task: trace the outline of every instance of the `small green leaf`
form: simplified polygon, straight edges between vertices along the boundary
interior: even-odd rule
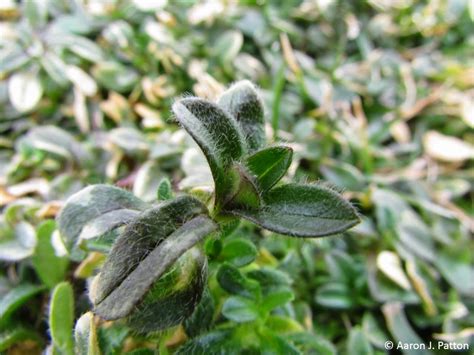
[[[192,315],[201,300],[204,289],[207,282],[207,264],[205,256],[199,247],[196,246],[185,252],[171,267],[168,271],[155,282],[141,303],[137,306],[126,320],[128,325],[140,333],[147,333],[165,329],[179,324]],[[201,322],[206,319],[202,318]]]
[[[169,200],[173,197],[173,193],[171,183],[168,178],[164,177],[166,178],[161,179],[158,186],[157,197],[159,201]]]
[[[272,292],[264,297],[263,297],[261,306],[263,310],[268,312],[276,308],[284,305],[294,299],[294,295],[290,288],[277,288]]]
[[[320,237],[343,232],[359,222],[359,218],[355,209],[337,193],[329,188],[319,185],[286,184],[272,189],[264,196],[264,204],[259,210],[234,210],[229,212],[254,222],[264,228],[275,232],[292,236],[307,237]]]
[[[201,300],[190,317],[186,319],[183,325],[186,333],[190,337],[195,337],[202,333],[211,329],[213,323],[213,319],[215,311],[215,303],[213,298],[208,288],[206,288],[203,292]]]
[[[58,226],[61,235],[65,242],[67,248],[70,249],[77,243],[82,230],[88,224],[93,220],[100,217],[105,214],[117,210],[126,209],[138,211],[144,210],[148,205],[129,192],[112,186],[104,185],[92,185],[80,191],[69,197],[62,210],[57,218]]]
[[[2,324],[8,320],[13,312],[20,307],[31,298],[44,289],[44,287],[35,285],[27,284],[23,284],[12,289],[1,298],[0,303],[0,324]]]
[[[172,200],[163,202],[154,207],[147,210],[141,214],[130,223],[116,240],[102,269],[99,278],[93,297],[93,301],[96,305],[100,302],[126,279],[146,256],[169,236],[185,223],[195,217],[207,213],[207,208],[198,200],[190,196],[184,195]]]
[[[240,323],[252,321],[259,317],[258,308],[256,304],[247,298],[245,298],[238,296],[230,296],[225,302],[222,309],[222,314],[227,318],[236,322]]]
[[[347,353],[370,355],[374,353],[373,349],[369,341],[365,335],[359,327],[355,327],[351,329],[349,335],[349,339],[347,343],[347,350],[346,348]]]
[[[72,286],[67,282],[63,282],[58,284],[53,291],[50,303],[49,312],[49,325],[51,337],[54,345],[56,347],[64,354],[73,354],[73,336],[72,338],[74,319],[74,298]]]
[[[226,291],[231,294],[239,295],[250,298],[257,298],[260,292],[258,283],[256,281],[245,278],[239,270],[230,264],[224,263],[220,267],[217,273],[217,280],[220,286]]]
[[[239,238],[230,240],[225,243],[220,255],[221,258],[237,267],[241,267],[249,264],[254,261],[256,257],[258,252],[254,244],[250,241],[246,239]]]
[[[87,312],[78,319],[75,326],[74,330],[75,346],[75,350],[76,354],[87,355],[97,355],[101,354],[98,342],[96,326],[95,327],[94,317],[91,312]]]
[[[19,328],[10,329],[0,332],[0,351],[3,352],[11,347],[16,344],[25,341],[34,341],[42,345],[43,341],[39,334],[33,330],[28,329],[23,327],[17,327]]]
[[[225,202],[227,198],[235,193],[239,182],[239,176],[237,172],[229,169],[235,161],[237,161],[245,154],[246,150],[241,131],[235,119],[228,114],[223,110],[211,102],[197,98],[186,98],[176,102],[173,106],[173,111],[178,121],[188,132],[198,144],[205,155],[211,169],[215,185],[216,205],[218,208]]]
[[[99,62],[92,70],[93,75],[96,80],[106,88],[117,92],[124,93],[131,90],[136,83],[138,81],[139,77],[137,73],[133,68],[129,66],[125,66],[116,62]]]
[[[233,342],[232,337],[232,331],[228,329],[222,330],[215,330],[188,341],[184,345],[180,347],[176,353],[178,355],[187,355],[191,354],[196,355],[215,355],[224,353],[233,355],[237,353],[235,347],[239,345]]]
[[[106,268],[107,262],[104,266],[108,276],[104,278],[102,273],[98,276],[97,287],[100,287],[100,291],[91,291],[91,297],[95,305],[95,312],[104,319],[111,320],[128,316],[131,312],[144,297],[154,284],[176,261],[183,254],[206,236],[217,229],[216,223],[204,216],[198,216],[184,224],[165,239],[152,251],[148,249],[145,254],[141,253],[141,258],[130,264],[122,260],[133,249],[123,248],[119,245],[111,253],[117,255],[117,261]],[[129,234],[138,226],[134,224],[132,228],[127,228],[126,233],[132,240],[130,248],[134,248],[133,242],[137,241],[136,237],[140,238],[141,234]],[[118,273],[117,263],[121,258],[125,275]],[[142,221],[142,225],[137,227],[147,230],[150,226]],[[132,272],[129,266],[136,266]],[[106,287],[102,287],[101,283],[106,283]],[[167,222],[174,228],[173,223]]]
[[[269,147],[256,152],[246,159],[246,165],[252,175],[254,175],[256,179],[257,185],[262,193],[263,193],[269,190],[283,177],[290,165],[292,160],[293,150],[288,147],[278,146],[280,147]]]
[[[65,274],[69,263],[67,258],[56,256],[54,248],[51,241],[51,238],[57,224],[52,220],[47,220],[38,227],[37,232],[38,242],[32,260],[33,265],[37,273],[41,280],[47,287],[51,288],[64,279]]]
[[[264,114],[263,103],[256,90],[254,85],[249,81],[245,80],[236,83],[223,93],[217,104],[236,119],[239,124],[243,132],[248,148],[250,152],[257,150],[264,146],[266,140],[264,126]]]

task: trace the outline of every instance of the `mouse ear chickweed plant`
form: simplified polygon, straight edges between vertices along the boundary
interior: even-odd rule
[[[208,265],[202,245],[204,239],[240,219],[244,219],[270,231],[295,237],[315,238],[343,232],[359,222],[359,217],[353,206],[332,189],[319,184],[279,183],[292,162],[292,149],[285,146],[266,146],[264,128],[264,111],[262,102],[253,84],[245,80],[235,84],[221,96],[217,103],[194,97],[184,98],[174,103],[173,112],[178,122],[192,137],[203,151],[211,170],[215,187],[212,201],[208,203],[188,194],[182,194],[174,198],[168,193],[159,193],[170,198],[153,205],[148,205],[129,192],[112,186],[98,185],[89,186],[70,197],[58,217],[59,230],[72,257],[82,259],[85,250],[97,250],[107,253],[106,261],[90,286],[90,297],[96,314],[107,320],[124,319],[126,323],[141,334],[165,329],[183,322],[191,316],[206,289]],[[219,271],[218,278],[236,269],[228,265]]]

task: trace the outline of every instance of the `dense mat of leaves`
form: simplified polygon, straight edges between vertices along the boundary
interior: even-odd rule
[[[358,354],[386,353],[385,343],[468,344],[473,348],[473,224],[472,197],[474,145],[474,72],[472,66],[474,9],[469,1],[258,1],[219,1],[196,3],[164,0],[64,1],[4,1],[0,6],[0,349],[10,353],[117,354],[124,352],[202,354],[224,353],[319,354],[351,353]],[[113,253],[112,243],[155,205],[174,206],[182,191],[194,196],[194,210],[181,209],[182,219],[170,221],[183,228],[198,229],[185,215],[201,218],[216,181],[226,182],[216,193],[216,206],[255,223],[222,221],[224,227],[200,246],[187,250],[151,290],[148,300],[125,319],[107,321],[90,312],[92,298],[101,317],[100,305],[118,295],[109,291],[123,280],[108,279],[98,288],[96,276],[100,270],[128,267],[143,255]],[[301,235],[313,229],[312,221],[275,218],[274,212],[298,213],[305,207],[293,199],[307,182],[320,180],[304,204],[320,211],[316,200],[339,191],[356,206],[363,222],[339,237],[312,239],[284,237],[275,233]],[[202,111],[210,100],[223,109],[212,114],[239,116],[228,127],[207,125],[207,133],[228,131],[227,140],[199,141],[201,132],[191,133],[197,144],[181,128],[193,123],[193,110]],[[253,174],[266,208],[242,208],[242,200],[228,201],[239,169],[230,163],[235,160]],[[261,112],[230,94],[248,84],[228,85],[246,79],[257,84],[267,111]],[[183,235],[162,229],[148,231],[154,236],[139,242],[155,247],[163,232],[168,243],[155,248],[147,257],[165,253]],[[167,319],[176,299],[189,300],[197,288],[203,295]],[[213,155],[214,148],[228,149],[229,159]],[[207,233],[215,228],[206,218],[198,225]],[[163,323],[160,331],[147,332],[158,317]],[[265,130],[252,122],[260,116]],[[241,140],[233,124],[243,131],[244,145]],[[446,353],[442,347],[424,353]],[[133,305],[122,304],[117,314]],[[56,220],[67,199],[69,204]],[[272,169],[261,168],[272,161]]]

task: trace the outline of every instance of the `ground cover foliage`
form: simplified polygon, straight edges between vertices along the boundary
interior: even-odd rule
[[[468,1],[236,1],[196,2],[163,0],[97,1],[47,1],[1,2],[0,16],[0,351],[12,354],[58,353],[101,354],[135,353],[230,354],[385,354],[385,342],[473,345],[472,197],[474,141],[473,7]],[[122,303],[111,321],[99,308],[122,281],[99,274],[105,284],[95,281],[100,271],[118,267],[124,278],[134,260],[145,257],[137,248],[118,256],[113,251],[127,227],[138,235],[137,218],[168,221],[160,228],[138,223],[145,232],[167,235],[166,244],[153,249],[157,240],[139,239],[149,256],[170,256],[184,235],[173,231],[176,226],[208,234],[216,227],[205,216],[214,188],[214,180],[229,182],[216,189],[218,212],[232,209],[243,221],[220,218],[221,229],[188,250],[160,277],[140,305]],[[238,119],[246,140],[245,163],[232,147],[228,153],[259,179],[256,186],[238,180],[242,196],[228,204],[234,178],[243,172],[202,144],[180,115],[194,105],[190,95],[215,102],[236,117],[231,91],[254,82],[263,104],[264,129],[243,118]],[[308,238],[277,226],[289,221],[270,214],[302,207],[281,198],[291,199],[306,183],[352,202],[362,223],[334,237]],[[431,350],[403,349],[406,354],[451,352],[443,347]],[[214,143],[221,150],[238,143],[238,136]],[[259,211],[259,195],[271,208]],[[274,170],[261,169],[266,160],[274,162]],[[69,216],[75,223],[63,223],[60,216]],[[271,150],[257,154],[265,146]]]

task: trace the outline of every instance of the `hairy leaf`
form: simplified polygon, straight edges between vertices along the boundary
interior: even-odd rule
[[[193,247],[182,255],[172,266],[167,272],[156,281],[144,299],[135,309],[127,319],[127,323],[137,331],[144,333],[161,330],[174,326],[182,322],[192,314],[201,299],[202,294],[207,281],[207,263],[204,253],[197,247]]]
[[[290,148],[281,146],[279,147],[270,147],[258,151],[246,159],[246,165],[251,174],[255,176],[257,184],[263,194],[270,189],[283,177],[290,165],[292,160],[293,150]]]
[[[286,184],[271,190],[264,197],[264,205],[257,210],[233,210],[232,213],[254,222],[262,227],[275,232],[292,236],[307,237],[319,237],[343,232],[359,222],[359,218],[355,209],[336,192],[326,187],[319,185]]]
[[[249,151],[254,151],[264,146],[266,141],[264,127],[264,110],[262,101],[257,92],[254,85],[249,81],[245,80],[236,83],[223,93],[218,102],[218,105],[233,116],[239,124],[244,134]]]
[[[176,102],[173,106],[173,111],[178,121],[188,132],[199,145],[206,157],[212,172],[215,185],[216,201],[216,205],[220,206],[226,199],[237,187],[239,180],[238,174],[229,170],[233,163],[241,158],[246,152],[242,134],[238,125],[234,118],[214,104],[208,101],[197,98],[186,98]]]
[[[144,212],[129,224],[115,242],[105,263],[101,271],[93,297],[93,303],[98,304],[124,280],[147,256],[154,248],[182,225],[196,216],[208,213],[206,208],[199,200],[187,195],[178,197],[174,200],[166,201],[149,209]]]
[[[106,185],[91,185],[73,195],[66,201],[65,205],[57,219],[59,230],[67,248],[70,249],[76,244],[83,228],[93,220],[100,217],[105,214],[113,211],[126,209],[140,211],[146,208],[147,204],[136,197],[131,193],[115,187]]]
[[[259,294],[260,290],[258,283],[256,281],[248,279],[235,267],[227,263],[223,263],[220,267],[217,273],[217,280],[220,286],[226,291],[231,294],[234,294],[250,298],[257,298]]]
[[[55,250],[51,241],[52,233],[54,232],[56,224],[53,220],[47,220],[38,227],[37,232],[38,241],[32,261],[34,267],[38,275],[43,283],[50,288],[54,287],[58,283],[63,280],[69,263],[67,257],[59,257],[55,254]]]
[[[214,222],[205,216],[198,216],[184,224],[163,241],[143,259],[138,264],[133,271],[129,270],[120,284],[115,281],[122,279],[122,275],[117,267],[116,261],[108,267],[108,276],[104,278],[101,273],[97,281],[97,287],[102,287],[100,282],[107,282],[107,287],[98,292],[92,292],[92,299],[95,305],[95,312],[103,318],[110,320],[126,317],[145,296],[155,282],[170,268],[181,255],[217,228]],[[116,250],[117,254],[122,257],[122,263],[126,263],[123,258],[130,252],[129,248],[120,249],[120,245]],[[147,224],[141,228],[147,230]],[[132,241],[134,237],[141,234],[132,235]],[[127,228],[129,234],[132,230]]]
[[[77,321],[74,330],[75,346],[75,350],[77,354],[86,355],[97,355],[101,354],[98,342],[96,326],[95,327],[94,317],[91,312],[87,312],[80,317]]]

